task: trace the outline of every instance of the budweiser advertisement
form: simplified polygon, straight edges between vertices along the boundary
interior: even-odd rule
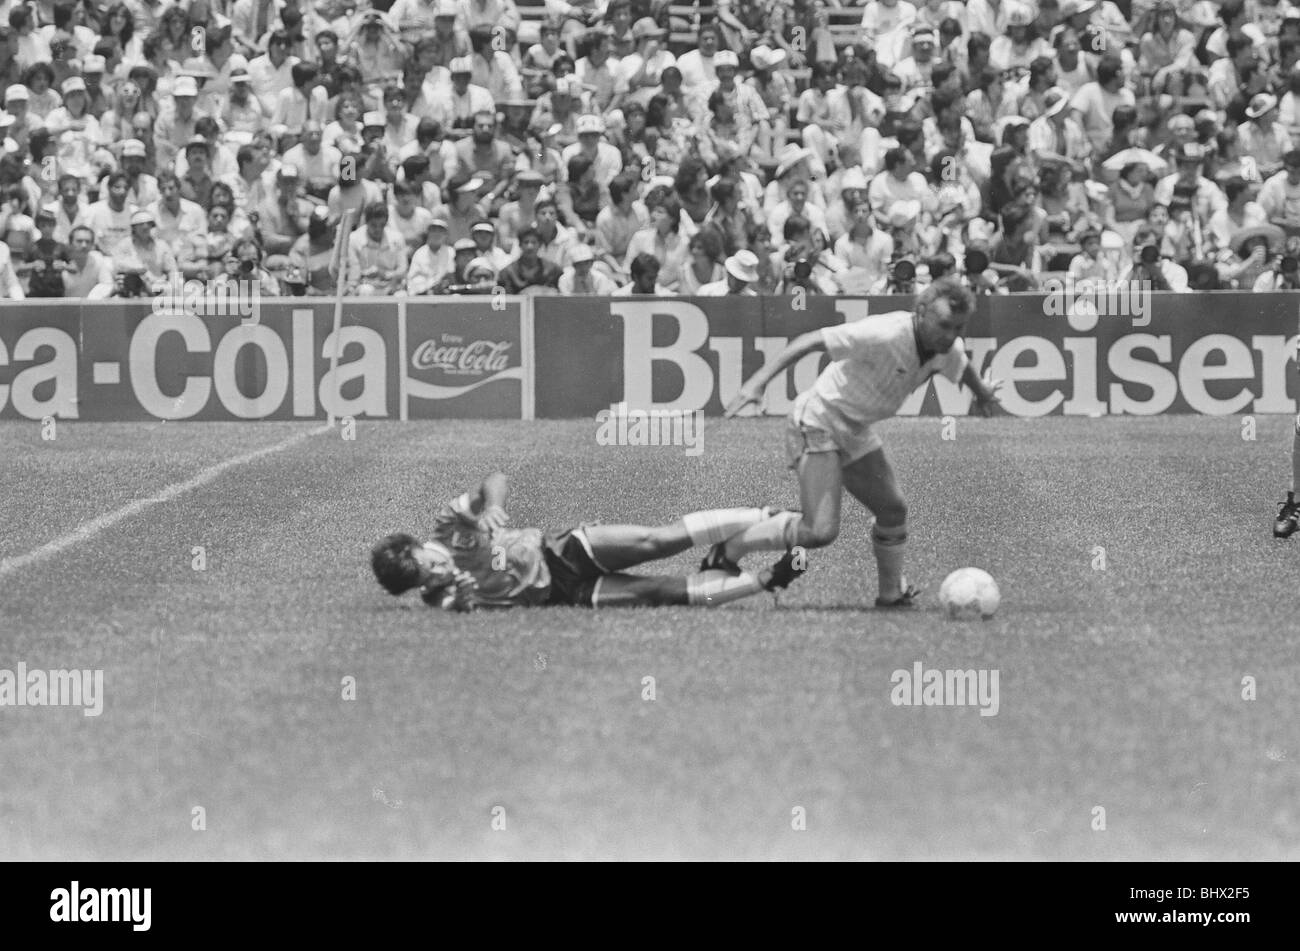
[[[1001,395],[1005,410],[1015,416],[1295,413],[1300,384],[1290,363],[1295,359],[1298,297],[1292,294],[1151,294],[1150,307],[1121,309],[1122,316],[1107,317],[1094,307],[1061,306],[1041,296],[982,297],[963,337],[974,364],[1005,382]],[[808,330],[905,308],[907,298],[809,298],[535,299],[537,414],[544,418],[585,417],[622,402],[633,408],[719,413],[747,377],[773,358],[794,337]],[[970,410],[970,394],[940,377],[909,398],[899,415],[963,415]],[[828,358],[814,353],[771,382],[766,394],[765,412],[786,414],[795,395],[812,384]]]

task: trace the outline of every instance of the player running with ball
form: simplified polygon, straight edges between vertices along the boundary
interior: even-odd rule
[[[873,424],[893,417],[908,396],[937,373],[972,390],[976,410],[987,417],[996,405],[999,382],[983,380],[969,362],[959,336],[975,304],[972,294],[954,279],[943,278],[927,286],[916,299],[915,312],[897,311],[807,333],[795,338],[778,357],[747,381],[725,411],[729,418],[748,404],[759,404],[769,382],[808,353],[825,350],[832,360],[811,388],[795,400],[786,429],[788,463],[798,474],[803,512],[785,512],[759,522],[713,548],[703,567],[737,571],[737,561],[750,551],[827,547],[839,532],[842,491],[846,490],[875,516],[872,537],[879,578],[878,608],[912,607],[920,591],[904,579],[903,566],[907,535],[907,507]]]
[[[567,531],[544,533],[536,528],[509,529],[506,509],[508,478],[499,471],[487,477],[476,494],[467,493],[442,506],[434,517],[433,541],[421,542],[408,534],[388,535],[372,548],[372,570],[382,586],[394,596],[417,587],[425,603],[448,610],[469,611],[478,607],[549,606],[620,607],[680,605],[717,606],[765,591],[783,589],[805,569],[791,553],[757,574],[738,571],[706,570],[687,576],[645,576],[626,573],[628,568],[683,552],[696,545],[718,543],[772,518],[772,509],[742,508],[694,512],[669,525],[656,527],[588,524]]]

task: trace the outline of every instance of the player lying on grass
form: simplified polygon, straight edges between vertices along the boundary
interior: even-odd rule
[[[885,608],[912,606],[920,590],[908,584],[903,574],[908,508],[873,424],[893,417],[908,396],[937,373],[971,388],[978,412],[988,416],[997,402],[999,382],[983,380],[969,362],[959,336],[974,305],[973,295],[954,279],[943,278],[927,286],[915,300],[915,312],[897,311],[815,331],[796,337],[779,356],[747,381],[725,411],[731,417],[747,405],[760,403],[769,381],[807,354],[825,350],[832,360],[811,388],[795,400],[786,429],[787,457],[799,480],[803,512],[785,512],[758,523],[713,548],[703,567],[727,570],[749,551],[828,546],[839,532],[842,491],[846,490],[874,515],[872,542],[878,570],[879,592],[875,605]]]
[[[544,532],[536,528],[509,529],[506,509],[508,478],[498,471],[486,478],[475,496],[467,493],[442,506],[435,516],[432,541],[421,542],[408,534],[391,534],[372,547],[372,569],[380,584],[393,596],[418,588],[425,603],[448,610],[469,611],[476,607],[553,606],[619,607],[681,605],[717,606],[765,591],[783,589],[805,569],[790,551],[770,568],[756,573],[708,569],[688,576],[643,576],[625,573],[628,568],[683,552],[696,545],[718,543],[773,517],[772,511],[755,507],[694,512],[674,523],[658,527],[587,524],[566,531]]]

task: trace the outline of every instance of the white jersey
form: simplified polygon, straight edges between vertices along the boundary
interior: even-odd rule
[[[948,353],[931,355],[923,364],[920,355],[911,312],[898,311],[825,328],[821,332],[832,362],[821,374],[803,402],[803,419],[835,435],[852,436],[874,423],[893,417],[899,408],[917,387],[939,374],[955,383],[959,382],[967,364],[963,340],[958,338]]]

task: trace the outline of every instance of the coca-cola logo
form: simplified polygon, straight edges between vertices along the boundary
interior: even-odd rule
[[[433,339],[425,340],[416,347],[411,358],[412,367],[417,370],[437,369],[454,375],[480,375],[500,372],[508,368],[508,352],[512,344],[508,341],[477,340],[465,343],[459,338],[449,338],[445,336],[440,341]]]

